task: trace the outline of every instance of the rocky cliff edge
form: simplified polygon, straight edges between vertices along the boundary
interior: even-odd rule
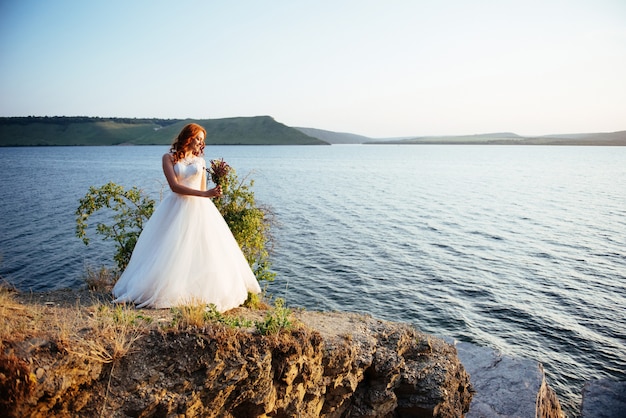
[[[143,310],[111,308],[106,302],[78,300],[73,303],[60,303],[51,296],[31,295],[29,300],[2,302],[0,310],[3,321],[0,361],[0,415],[27,417],[63,416],[152,417],[186,416],[225,417],[460,417],[468,410],[473,395],[468,374],[458,359],[455,347],[442,340],[419,332],[407,325],[380,321],[369,316],[345,313],[292,312],[293,328],[265,336],[255,328],[225,325],[215,322],[181,326],[170,310]],[[228,314],[254,321],[263,318],[264,312],[240,308]]]
[[[547,386],[541,365],[529,360],[510,358],[493,350],[466,343],[450,342],[421,333],[408,325],[378,320],[367,315],[333,312],[289,311],[290,328],[264,335],[258,328],[281,318],[272,317],[272,308],[256,309],[239,308],[224,315],[207,316],[204,309],[143,310],[111,305],[109,295],[82,291],[59,291],[47,293],[11,295],[0,291],[0,416],[19,417],[77,416],[144,417],[194,416],[211,417],[466,417],[563,416],[554,392]]]

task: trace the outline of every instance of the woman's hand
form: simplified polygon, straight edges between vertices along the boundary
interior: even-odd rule
[[[210,198],[221,197],[222,195],[222,191],[221,186],[217,186],[217,187],[210,189],[206,191],[206,196]]]

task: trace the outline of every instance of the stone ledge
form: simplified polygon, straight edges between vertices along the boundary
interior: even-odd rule
[[[621,418],[626,416],[626,382],[622,381],[613,381],[606,379],[588,381],[583,388],[582,397],[581,418]]]
[[[439,417],[462,417],[469,407],[472,395],[469,377],[459,360],[455,348],[441,339],[421,333],[409,325],[378,320],[368,315],[345,313],[294,312],[294,317],[304,325],[278,335],[264,336],[252,329],[240,328],[232,329],[212,322],[202,326],[175,330],[159,327],[158,323],[171,323],[170,311],[137,310],[137,314],[154,318],[148,329],[135,341],[127,352],[106,362],[90,351],[100,332],[92,317],[102,304],[85,299],[78,305],[57,303],[56,297],[75,300],[75,294],[31,297],[24,304],[11,303],[10,325],[18,329],[27,329],[30,320],[25,314],[32,310],[35,321],[52,321],[41,325],[36,336],[24,331],[2,341],[0,392],[28,383],[28,391],[15,391],[13,399],[0,399],[0,404],[6,404],[9,416],[23,417],[74,416],[106,416],[110,418],[162,416],[243,417]],[[58,336],[54,330],[59,324],[55,318],[71,319],[72,331]],[[262,312],[239,308],[234,314],[257,319]]]
[[[538,417],[547,418],[564,418],[557,396],[546,382],[543,368],[540,363],[532,360],[503,355],[495,350],[464,342],[456,342],[458,357],[470,375],[470,379],[475,392],[470,408],[465,417],[470,418]]]

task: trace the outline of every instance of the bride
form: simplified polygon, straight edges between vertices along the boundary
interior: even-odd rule
[[[248,292],[260,293],[260,287],[243,254],[222,216],[209,198],[221,196],[222,191],[219,186],[206,191],[206,163],[203,157],[206,130],[199,125],[191,123],[184,127],[170,149],[162,158],[163,170],[172,193],[162,201],[144,227],[134,249],[128,265],[113,289],[114,303],[132,302],[140,307],[164,308],[191,303],[215,304],[218,311],[222,312],[241,305],[247,298]]]

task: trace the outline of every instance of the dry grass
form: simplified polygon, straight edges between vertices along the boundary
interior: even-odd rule
[[[173,316],[171,326],[178,329],[199,328],[204,327],[207,322],[206,311],[207,307],[205,304],[197,303],[193,303],[191,304],[181,305],[171,309],[172,315]]]
[[[91,290],[59,291],[30,294],[18,293],[0,285],[0,410],[9,410],[25,401],[32,393],[38,382],[33,364],[42,364],[55,358],[59,352],[69,357],[67,361],[79,360],[90,363],[110,364],[108,381],[102,407],[102,414],[106,411],[111,382],[117,362],[140,346],[137,341],[153,331],[206,333],[213,340],[241,344],[259,337],[255,331],[265,335],[260,338],[267,338],[270,344],[286,346],[292,332],[283,332],[291,329],[291,312],[282,306],[272,307],[263,311],[240,307],[225,313],[218,312],[214,306],[198,303],[190,303],[170,309],[137,309],[132,305],[112,304],[110,292],[95,291],[99,286],[90,286]],[[268,306],[257,300],[255,306]],[[100,282],[108,285],[108,279]]]
[[[72,306],[62,306],[49,302],[24,304],[16,300],[14,293],[0,286],[0,315],[3,319],[0,323],[0,349],[9,343],[39,338],[54,342],[58,347],[69,353],[103,363],[109,363],[126,355],[132,348],[133,343],[148,331],[152,319],[142,315],[131,306],[118,305],[112,307],[107,303],[95,300],[90,305],[77,303]]]
[[[76,313],[84,316],[77,321],[88,327],[76,332],[79,328],[73,328],[74,332],[68,334],[71,344],[66,351],[79,356],[104,363],[110,363],[120,359],[132,351],[133,344],[149,331],[152,321],[150,317],[143,316],[131,306],[123,305],[117,305],[112,307],[100,303],[85,319],[83,310]]]
[[[137,309],[132,305],[111,304],[110,294],[87,290],[80,292],[55,292],[43,295],[19,295],[8,288],[0,286],[0,340],[0,349],[7,345],[37,338],[52,342],[60,349],[72,355],[103,363],[111,363],[132,352],[134,343],[150,331],[165,328],[181,331],[204,329],[216,325],[226,328],[256,330],[265,335],[291,329],[293,324],[291,312],[280,303],[273,307],[256,299],[254,304],[259,310],[240,308],[224,313],[218,312],[214,306],[198,303],[190,303],[167,310]],[[100,283],[110,283],[107,271],[100,271],[99,277],[105,277]]]
[[[19,303],[14,300],[13,293],[9,289],[3,286],[0,286],[0,318],[7,318],[15,316],[15,311],[23,311],[24,309]],[[8,320],[4,320],[0,322],[0,343],[6,339],[6,337],[10,335],[11,329],[11,324]]]
[[[27,308],[15,299],[15,292],[5,286],[0,286],[0,316],[3,320],[0,323],[0,348],[3,348],[7,342],[14,340],[22,340],[29,336],[35,336],[42,332],[46,327],[40,322],[44,314],[38,309],[32,310]],[[33,325],[39,324],[38,327]]]

